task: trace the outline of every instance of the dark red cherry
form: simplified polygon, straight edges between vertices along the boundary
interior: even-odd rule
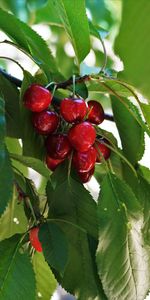
[[[54,171],[61,162],[63,162],[63,159],[57,159],[51,158],[48,154],[46,157],[46,163],[48,168],[52,171]]]
[[[94,167],[96,160],[96,152],[94,147],[91,147],[88,151],[84,152],[81,152],[75,151],[73,155],[73,164],[77,171],[82,172],[89,172]]]
[[[88,103],[88,110],[90,111],[88,116],[87,120],[92,123],[98,125],[102,123],[104,119],[104,111],[102,106],[99,102],[92,100],[91,99]]]
[[[82,183],[86,183],[90,181],[91,178],[94,173],[95,167],[88,172],[78,172],[78,174]]]
[[[45,135],[53,133],[57,128],[59,123],[59,119],[58,115],[54,112],[47,111],[43,111],[38,113],[33,113],[32,119],[32,123],[34,127],[39,134]]]
[[[105,139],[99,139],[101,140],[96,140],[95,145],[94,143],[94,147],[96,151],[97,156],[96,161],[97,162],[103,162],[102,156],[100,155],[103,155],[103,157],[105,160],[109,159],[109,158],[111,154],[111,150],[104,144],[109,144],[109,142]]]
[[[81,99],[66,98],[61,101],[60,110],[60,112],[64,119],[66,121],[70,123],[77,122],[77,121],[81,121],[83,120],[85,116],[87,111],[87,107],[85,101]]]
[[[63,134],[52,134],[54,135],[49,135],[46,140],[46,148],[48,153],[52,158],[57,159],[65,159],[70,153],[72,148],[68,138],[67,135]]]
[[[85,121],[86,122],[83,122],[73,126],[69,131],[68,136],[69,140],[71,144],[77,151],[84,152],[86,151],[94,144],[96,136],[96,132],[94,127],[90,123]]]
[[[34,248],[36,251],[41,252],[42,252],[42,246],[40,242],[38,237],[39,227],[35,227],[31,229],[29,233],[29,237],[31,244]]]
[[[50,104],[52,100],[52,95],[49,90],[48,90],[42,86],[37,84],[32,84],[26,91],[23,98],[24,104],[26,108],[34,112],[40,112],[46,109],[47,109]]]

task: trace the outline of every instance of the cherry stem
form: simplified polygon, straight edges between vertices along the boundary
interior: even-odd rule
[[[75,88],[76,80],[76,76],[74,75],[72,76],[73,86],[73,97],[75,97]]]
[[[28,204],[32,214],[34,221],[35,225],[37,225],[37,221],[35,213],[33,207],[29,198],[27,196],[26,198],[26,203]]]

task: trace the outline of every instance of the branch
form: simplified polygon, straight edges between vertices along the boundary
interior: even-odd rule
[[[7,79],[18,87],[21,87],[22,83],[23,82],[19,79],[7,73],[4,69],[0,68],[0,74],[1,74]],[[65,89],[70,85],[72,85],[73,81],[73,80],[72,76],[71,78],[63,82],[57,83],[56,82],[57,89],[60,88]],[[82,77],[76,77],[75,82],[78,83],[84,82],[90,80],[90,76],[89,75],[85,75]],[[105,119],[110,121],[114,122],[114,117],[112,115],[106,114],[105,115]],[[56,100],[58,99],[54,97],[54,99],[57,105],[60,103]]]

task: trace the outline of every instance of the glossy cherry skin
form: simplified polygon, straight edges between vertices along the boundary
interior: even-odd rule
[[[96,158],[96,162],[103,162],[103,160],[101,154],[102,154],[104,159],[106,160],[109,159],[109,158],[111,154],[111,150],[103,143],[109,144],[109,142],[105,139],[99,139],[101,140],[96,140],[95,145],[94,143],[94,147],[96,151],[97,156]]]
[[[51,158],[48,154],[46,157],[46,163],[48,168],[52,171],[54,171],[57,167],[58,165],[64,161],[64,159],[57,159]]]
[[[88,172],[78,172],[79,177],[82,183],[86,183],[90,181],[91,178],[94,173],[95,167]]]
[[[48,108],[48,107],[51,103],[52,99],[52,94],[47,89],[40,85],[36,84],[32,84],[26,91],[23,98],[24,104],[26,108],[34,112],[40,112]]]
[[[96,152],[94,147],[91,147],[88,151],[84,152],[74,151],[73,158],[73,164],[77,171],[80,172],[89,172],[94,167],[96,160]]]
[[[29,237],[31,244],[36,251],[41,252],[42,252],[42,246],[40,242],[38,237],[39,227],[35,227],[31,229],[29,233]]]
[[[40,134],[45,135],[50,134],[56,131],[57,128],[59,124],[59,119],[58,115],[54,112],[47,111],[43,111],[38,113],[33,113],[32,118],[32,123],[36,131]]]
[[[83,120],[85,116],[87,111],[87,107],[85,101],[81,99],[66,98],[61,101],[60,110],[60,112],[64,119],[66,121],[70,123],[75,123],[73,122],[81,121]]]
[[[87,120],[92,123],[97,125],[101,124],[104,120],[104,111],[102,106],[99,102],[92,100],[88,102],[88,109],[90,112],[88,116]]]
[[[94,144],[96,136],[96,132],[94,127],[90,123],[85,121],[85,122],[80,123],[71,127],[71,128],[68,133],[68,137],[71,144],[76,150],[81,152],[85,152]]]
[[[47,151],[50,156],[51,157],[55,159],[65,159],[70,153],[72,148],[68,138],[67,135],[63,134],[52,134],[54,135],[49,135],[46,140],[46,147]]]

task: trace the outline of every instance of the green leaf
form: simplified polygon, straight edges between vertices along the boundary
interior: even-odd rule
[[[54,174],[51,178],[54,183],[55,181],[55,186],[54,190],[51,189],[51,185],[48,181],[47,190],[47,194],[50,207],[50,216],[57,213],[57,217],[73,223],[77,225],[87,231],[91,235],[97,239],[97,207],[95,202],[92,197],[89,193],[80,182],[78,182],[71,178],[70,178],[68,182],[66,170],[64,164],[63,166],[58,167]],[[50,189],[50,194],[49,192]]]
[[[36,133],[35,129],[33,127],[31,120],[32,113],[24,107],[23,102],[23,95],[25,91],[28,87],[30,85],[34,82],[34,78],[32,76],[29,72],[25,71],[24,73],[24,77],[21,88],[21,98],[22,100],[21,105],[21,109],[22,129],[23,133],[22,135],[23,151],[23,155],[26,156],[33,157],[39,159],[43,159],[44,153],[44,141],[43,137]]]
[[[139,90],[150,100],[150,87],[148,77],[149,79],[150,68],[149,53],[150,43],[150,39],[146,38],[149,34],[150,21],[148,11],[150,11],[150,2],[146,0],[137,1],[139,2],[135,5],[131,5],[131,0],[123,0],[122,16],[122,20],[119,33],[115,43],[115,51],[120,57],[123,62],[125,67],[123,72],[121,72],[120,77],[122,77],[126,80],[132,84]],[[138,18],[134,17],[138,15]]]
[[[5,158],[2,166],[0,169],[0,215],[4,212],[6,207],[11,199],[13,195],[13,173],[9,156],[7,150],[5,153]]]
[[[66,0],[52,0],[52,2],[55,8],[58,12],[61,20],[67,33],[74,48],[78,62],[80,63],[86,56],[89,53],[90,49],[90,45],[89,30],[88,21],[86,15],[85,6],[85,2],[86,1],[82,0],[79,2],[75,0],[70,1]],[[80,30],[79,27],[79,23],[80,25]]]
[[[16,42],[19,47],[24,50],[27,54],[31,55],[36,64],[43,70],[49,79],[51,78],[51,72],[57,73],[57,67],[54,59],[44,40],[32,29],[27,25],[19,20],[14,16],[0,9],[0,29],[6,33],[14,42]]]
[[[143,130],[137,121],[126,108],[120,101],[117,97],[113,96],[111,96],[113,112],[115,121],[118,129],[122,144],[123,150],[124,153],[127,158],[133,165],[141,159],[143,155],[145,149],[144,144],[144,132]],[[142,119],[139,112],[137,107],[130,102],[129,100],[124,98],[124,101],[130,108],[141,120],[142,122]]]
[[[49,213],[49,217],[59,224],[67,237],[69,244],[69,253],[68,262],[66,266],[64,274],[60,277],[55,274],[56,277],[61,285],[69,292],[75,295],[79,299],[84,299],[88,300],[93,299],[98,299],[102,300],[106,299],[99,279],[97,276],[96,266],[89,247],[86,231],[92,236],[97,237],[97,215],[96,204],[89,194],[80,183],[70,178],[68,183],[65,167],[64,165],[58,168],[55,172],[52,179],[53,187],[49,181],[47,188],[47,194],[50,208]]]
[[[57,286],[57,283],[49,267],[44,258],[43,254],[36,251],[33,257],[33,266],[35,274],[36,282],[37,300],[41,297],[41,298],[45,300],[49,300],[53,294]]]
[[[143,113],[148,126],[150,129],[150,105],[143,103],[141,103],[142,111]]]
[[[63,273],[67,262],[68,256],[68,243],[65,236],[63,232],[59,227],[59,226],[54,223],[49,222],[49,223],[42,224],[40,227],[39,236],[40,241],[42,245],[43,252],[45,259],[49,265],[62,273]]]
[[[37,172],[43,176],[48,179],[50,179],[50,175],[51,173],[41,160],[34,158],[26,156],[19,155],[11,153],[10,156],[12,159],[17,161],[23,164],[24,166],[29,167],[33,169]]]
[[[5,121],[5,113],[4,102],[0,97],[0,168],[2,167],[5,160],[5,148],[4,141],[6,128],[4,127],[6,126]]]
[[[141,233],[142,221],[142,211],[134,195],[128,186],[122,181],[112,174],[108,174],[105,178],[101,186],[101,191],[98,206],[99,230],[99,243],[97,251],[97,263],[99,275],[102,281],[103,287],[108,299],[115,300],[124,300],[126,299],[131,300],[136,299],[141,300],[145,299],[149,289],[150,276],[149,272],[150,264],[149,254],[150,256],[150,250],[144,246],[143,238]]]
[[[21,254],[19,250],[21,245],[20,246],[21,235],[16,235],[11,238],[1,242],[0,245],[0,298],[3,299],[12,300],[12,295],[14,299],[19,299],[26,300],[28,295],[28,300],[35,300],[35,281],[34,274],[30,260],[26,253]]]
[[[0,219],[0,240],[2,240],[8,238],[17,233],[24,233],[27,229],[27,220],[25,216],[23,205],[23,202],[18,202],[17,196],[17,192],[14,191],[13,197],[11,201],[6,209],[4,213]]]
[[[44,6],[47,4],[48,0],[27,0],[27,4],[31,10],[35,10]]]
[[[0,73],[0,94],[5,101],[5,107],[6,127],[6,131],[8,136],[17,138],[21,137],[21,121],[20,117],[19,98],[19,93],[17,87],[15,86],[8,80],[2,75]]]

